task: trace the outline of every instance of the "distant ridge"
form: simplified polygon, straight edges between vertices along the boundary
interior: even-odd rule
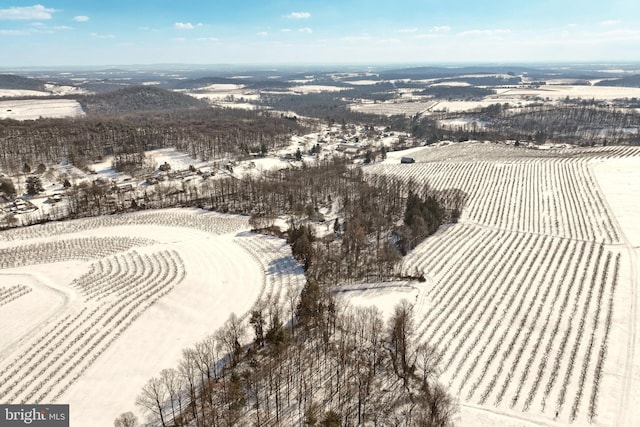
[[[89,115],[115,115],[145,111],[156,111],[179,110],[202,108],[208,106],[205,102],[184,94],[149,86],[133,86],[119,90],[103,94],[83,96],[78,99],[84,111]]]
[[[41,80],[21,76],[12,74],[0,74],[0,89],[25,90],[44,91],[46,82]]]

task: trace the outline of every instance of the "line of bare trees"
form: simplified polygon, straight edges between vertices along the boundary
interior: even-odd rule
[[[257,305],[251,315],[251,324],[254,334],[252,342],[244,347],[240,344],[248,333],[246,324],[233,315],[220,330],[185,351],[178,367],[164,370],[145,385],[137,401],[152,425],[171,426],[228,426],[237,425],[282,426],[298,425],[319,426],[395,425],[402,426],[451,426],[456,409],[455,403],[438,382],[437,352],[434,347],[416,342],[414,321],[411,305],[404,301],[397,306],[386,323],[376,307],[353,307],[337,304],[332,294],[312,281],[293,306],[299,322],[282,325],[282,319],[289,308],[273,304]],[[132,414],[122,414],[115,425],[125,427],[124,421],[131,418]]]

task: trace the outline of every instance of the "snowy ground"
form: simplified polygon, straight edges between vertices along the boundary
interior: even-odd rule
[[[460,188],[470,196],[459,224],[446,227],[419,246],[404,260],[406,271],[424,270],[428,285],[419,287],[415,307],[419,339],[435,343],[443,353],[441,380],[460,401],[459,426],[502,426],[565,425],[632,426],[639,417],[638,346],[637,322],[638,288],[638,246],[640,239],[638,191],[640,152],[632,147],[611,147],[588,149],[527,150],[493,144],[447,144],[393,153],[385,161],[368,168],[428,182],[435,188]],[[384,292],[390,300],[397,299],[397,290],[378,288],[372,296],[385,305]],[[605,343],[604,321],[612,294],[611,332]],[[604,360],[599,390],[594,392],[596,360]],[[595,392],[597,397],[593,422],[586,413]],[[399,156],[415,156],[417,164],[399,165]],[[620,260],[618,277],[614,273],[615,260]],[[575,365],[569,363],[568,354],[575,356]],[[598,290],[588,283],[601,283]]]
[[[361,112],[388,115],[398,114],[413,115],[419,113],[423,114],[432,111],[444,111],[453,113],[469,111],[487,107],[497,103],[503,104],[507,103],[513,106],[524,106],[537,102],[533,98],[539,98],[553,102],[561,101],[567,98],[575,98],[603,100],[609,100],[640,97],[640,88],[592,86],[582,85],[561,85],[544,85],[538,88],[505,88],[497,89],[496,94],[487,96],[482,99],[465,101],[459,100],[435,100],[422,96],[414,96],[410,93],[403,92],[403,97],[395,100],[384,102],[351,104],[349,108]]]
[[[12,100],[0,101],[0,119],[29,120],[35,120],[41,118],[53,118],[76,117],[81,116],[85,114],[80,105],[77,101],[68,99],[32,99],[28,100]]]
[[[616,386],[621,388],[605,395],[612,409],[610,415],[615,421],[614,426],[635,426],[640,418],[640,379],[637,374],[640,370],[640,342],[638,308],[640,301],[640,279],[638,267],[640,256],[640,224],[638,220],[640,213],[640,186],[640,157],[610,159],[597,163],[594,167],[594,171],[607,202],[624,234],[623,245],[628,255],[630,262],[624,275],[625,284],[618,296],[617,303],[621,310],[614,331],[618,333],[611,338],[616,345],[610,349],[611,354],[617,361],[616,369],[612,370],[605,378],[605,385]]]
[[[58,223],[0,233],[0,263],[18,263],[16,267],[0,268],[0,291],[18,283],[29,288],[30,292],[0,307],[0,324],[4,332],[0,337],[0,401],[13,404],[22,400],[66,403],[71,407],[71,425],[104,427],[111,426],[115,417],[125,411],[139,412],[134,402],[144,384],[163,369],[176,366],[183,350],[216,330],[232,312],[242,317],[264,295],[284,295],[284,286],[302,286],[304,279],[301,269],[294,271],[277,268],[282,263],[295,265],[288,246],[278,239],[247,233],[247,218],[221,215],[194,210],[166,210]],[[121,285],[121,277],[131,277],[132,284],[137,270],[151,268],[152,284],[172,278],[168,288],[142,304],[114,311],[108,307],[127,304],[129,300],[111,299],[109,288]],[[107,293],[98,300],[82,291],[80,284],[87,280],[100,265],[109,267],[103,275],[109,278],[100,289]],[[110,317],[102,317],[103,327],[91,327],[86,335],[80,331],[93,319],[100,320],[100,313],[122,316],[122,323],[112,323]],[[29,244],[37,244],[40,249],[38,259],[29,259]],[[134,241],[133,248],[116,248],[113,243]],[[41,385],[32,384],[31,376],[40,372]],[[104,249],[85,250],[75,245],[82,244]],[[114,254],[100,257],[96,251],[106,249]],[[53,244],[62,244],[64,249],[47,249]],[[94,332],[105,335],[105,339],[92,338]],[[58,263],[51,263],[52,257],[63,257]],[[113,268],[121,269],[124,273],[108,272]],[[91,280],[82,286],[93,286]],[[69,348],[58,356],[62,348]]]

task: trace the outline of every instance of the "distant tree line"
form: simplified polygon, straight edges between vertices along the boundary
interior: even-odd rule
[[[110,92],[90,95],[77,96],[77,98],[83,109],[86,114],[94,116],[119,116],[133,112],[152,111],[195,109],[209,107],[206,102],[185,94],[149,86],[132,86]]]
[[[528,141],[536,143],[566,143],[585,146],[613,144],[626,144],[635,145],[640,144],[640,134],[637,130],[640,122],[640,114],[628,108],[618,108],[584,100],[566,100],[560,105],[534,104],[515,108],[508,104],[494,104],[477,110],[463,113],[464,118],[476,118],[483,126],[471,124],[445,128],[439,125],[438,120],[460,117],[460,113],[452,114],[443,113],[426,116],[415,115],[411,121],[410,130],[413,137],[431,143],[446,140],[460,141],[475,140],[491,140],[495,141],[514,140]]]
[[[16,173],[23,163],[56,163],[66,159],[83,170],[108,155],[139,153],[158,148],[173,147],[203,161],[218,158],[244,156],[257,146],[263,146],[270,150],[288,144],[290,135],[304,132],[308,129],[297,121],[287,120],[276,115],[240,110],[206,108],[193,110],[148,112],[124,115],[120,117],[90,117],[71,119],[42,119],[31,121],[0,120],[0,168]]]
[[[485,88],[470,86],[431,86],[418,93],[418,94],[431,96],[438,99],[457,100],[482,99],[487,96],[495,94],[495,90]]]

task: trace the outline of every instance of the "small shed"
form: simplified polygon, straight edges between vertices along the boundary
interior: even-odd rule
[[[403,164],[408,164],[415,163],[415,159],[411,157],[402,156],[401,159],[400,163]]]

